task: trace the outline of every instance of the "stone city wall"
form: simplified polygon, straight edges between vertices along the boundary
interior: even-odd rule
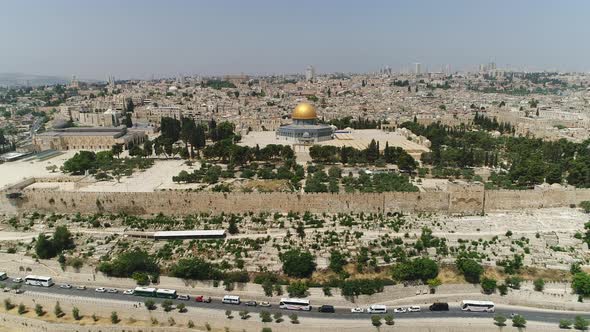
[[[290,193],[223,193],[176,191],[142,192],[125,193],[121,192],[72,192],[47,189],[28,189],[24,188],[21,198],[9,199],[3,192],[0,198],[0,210],[5,213],[39,210],[47,212],[66,213],[123,213],[145,215],[161,213],[175,215],[183,215],[203,212],[215,214],[231,212],[237,213],[250,212],[278,212],[347,213],[428,212],[460,214],[478,214],[485,211],[554,207],[576,205],[585,200],[590,200],[590,189],[565,190],[561,189],[532,190],[520,191],[501,190],[485,191],[480,188],[469,188],[462,190],[428,192],[354,193],[310,193],[306,194]]]

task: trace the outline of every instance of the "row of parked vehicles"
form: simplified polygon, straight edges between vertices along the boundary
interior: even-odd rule
[[[173,299],[188,301],[192,299],[190,295],[178,295],[176,290],[150,287],[137,287],[134,289],[123,290],[123,294],[128,295]],[[460,309],[464,311],[485,312],[495,312],[495,304],[490,301],[463,300],[460,304]],[[279,309],[307,311],[313,310],[309,299],[292,298],[282,298],[279,303]],[[54,283],[51,277],[28,275],[24,279],[19,277],[11,280],[15,283],[23,283],[35,286],[51,287]],[[232,295],[226,295],[222,298],[221,302],[225,304],[253,306],[269,307],[272,305],[268,302],[258,302],[251,300],[242,302],[240,296]],[[388,309],[387,306],[380,304],[374,304],[365,309],[358,307],[350,309],[350,313],[359,313],[380,314],[387,313]],[[421,306],[410,306],[408,307],[398,307],[393,309],[394,313],[421,312]],[[440,302],[436,302],[429,306],[429,311],[448,311],[449,307],[448,303]],[[101,293],[117,293],[120,291],[114,288],[97,287],[94,292]],[[74,286],[70,284],[62,284],[58,287],[65,289],[87,290],[85,285]],[[213,300],[208,296],[200,295],[194,297],[195,302],[209,303]],[[330,305],[322,305],[317,310],[321,312],[331,313],[335,312],[334,306]],[[8,278],[5,272],[0,272],[0,280],[4,280]]]

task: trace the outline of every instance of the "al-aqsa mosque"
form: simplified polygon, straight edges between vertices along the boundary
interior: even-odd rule
[[[334,135],[334,128],[325,124],[318,124],[317,118],[318,118],[315,108],[310,103],[299,103],[293,111],[292,116],[293,123],[288,125],[282,126],[277,129],[276,136],[278,140],[283,140],[295,143],[310,144],[333,139]]]

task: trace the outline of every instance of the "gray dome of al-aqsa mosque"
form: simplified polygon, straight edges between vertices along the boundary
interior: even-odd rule
[[[319,124],[317,113],[313,105],[306,103],[300,103],[294,109],[291,116],[293,123],[288,125],[282,126],[277,129],[276,135],[278,140],[282,140],[294,143],[310,144],[333,139],[334,130],[331,126],[324,124]]]

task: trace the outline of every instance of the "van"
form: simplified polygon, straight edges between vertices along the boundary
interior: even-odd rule
[[[373,305],[372,305],[368,308],[367,308],[366,312],[372,314],[387,313],[387,308],[385,305],[375,304]]]
[[[335,310],[334,306],[330,305],[322,305],[318,310],[319,312],[328,313],[334,313],[335,311]]]
[[[449,307],[448,303],[436,302],[429,307],[430,312],[431,311],[449,311]]]

